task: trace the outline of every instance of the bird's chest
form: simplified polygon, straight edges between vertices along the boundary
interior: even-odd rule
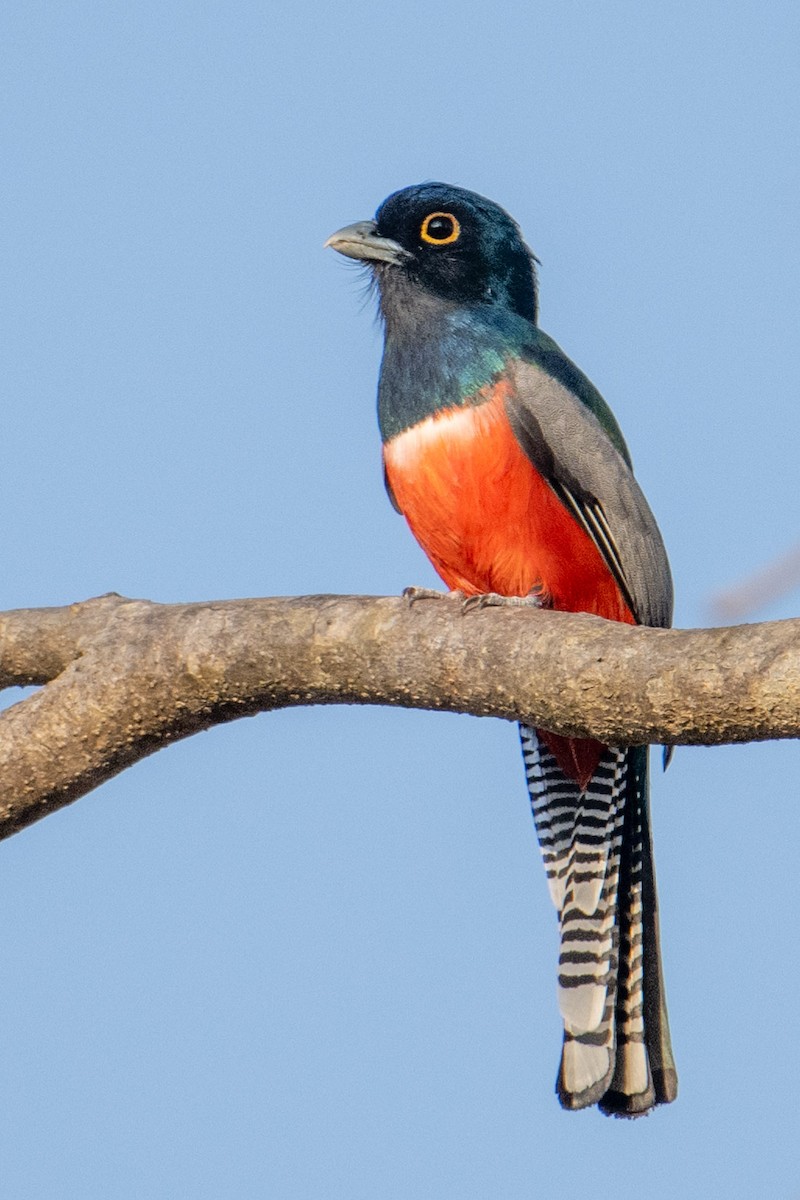
[[[480,403],[439,411],[384,443],[384,458],[387,481],[414,534],[446,585],[472,594],[491,591],[507,595],[525,595],[533,589],[542,592],[546,602],[559,609],[586,611],[627,620],[618,590],[596,547],[529,460],[516,439],[507,418],[504,401],[510,384],[502,379],[476,396]]]
[[[503,405],[504,383],[494,385],[484,402],[439,411],[388,441],[383,448],[387,482],[417,539],[448,586],[471,593],[497,591],[506,594],[524,594],[541,582],[537,575],[537,556],[532,545],[531,527],[537,512],[556,498],[523,454],[508,424]]]

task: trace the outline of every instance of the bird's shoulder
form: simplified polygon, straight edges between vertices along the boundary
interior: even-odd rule
[[[589,419],[593,418],[627,464],[631,465],[630,455],[623,434],[611,409],[597,388],[567,355],[554,339],[536,326],[529,325],[517,349],[514,366],[515,388],[518,403],[523,406],[535,404],[538,409],[546,409],[548,405],[555,406],[564,398],[560,388],[564,388],[570,399],[578,402],[578,413],[584,410]],[[549,389],[542,386],[542,376],[561,386]]]

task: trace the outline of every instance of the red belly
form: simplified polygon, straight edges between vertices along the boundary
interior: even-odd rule
[[[389,441],[383,448],[388,483],[417,540],[448,587],[472,594],[490,592],[519,596],[538,590],[547,606],[564,611],[587,612],[631,624],[636,623],[599,550],[528,459],[514,436],[503,406],[508,384],[502,381],[486,392],[485,403],[440,412]],[[601,749],[598,743],[547,735],[546,740],[564,770],[584,786],[595,768]]]
[[[399,506],[422,547],[447,585],[472,594],[492,591],[507,595],[525,595],[534,588],[543,590],[549,606],[563,611],[583,611],[630,623],[635,622],[599,550],[527,458],[516,439],[505,414],[503,401],[508,385],[502,381],[495,385],[484,404],[443,411],[391,440],[383,447],[387,478]]]

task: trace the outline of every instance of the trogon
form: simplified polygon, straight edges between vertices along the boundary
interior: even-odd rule
[[[539,327],[536,261],[512,218],[496,204],[472,192],[442,183],[425,183],[392,193],[374,216],[333,233],[326,245],[369,266],[376,284],[385,338],[377,397],[387,492],[448,588],[469,598],[532,603],[557,610],[592,613],[616,621],[662,627],[671,624],[673,583],[658,526],[632,472],[630,456],[617,422],[596,388]],[[606,746],[588,738],[568,738],[520,724],[524,763],[535,823],[560,928],[558,995],[564,1033],[556,1090],[565,1109],[596,1105],[607,1114],[635,1117],[675,1098],[677,1089],[663,986],[649,813],[648,747]]]

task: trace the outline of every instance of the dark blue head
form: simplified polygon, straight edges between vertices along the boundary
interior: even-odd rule
[[[348,256],[368,261],[373,268],[385,303],[397,289],[390,285],[402,282],[438,298],[459,305],[500,305],[535,323],[537,316],[536,260],[524,242],[517,224],[501,207],[473,192],[443,183],[426,183],[402,189],[392,194],[380,205],[374,222],[360,222],[333,235],[328,244]]]

